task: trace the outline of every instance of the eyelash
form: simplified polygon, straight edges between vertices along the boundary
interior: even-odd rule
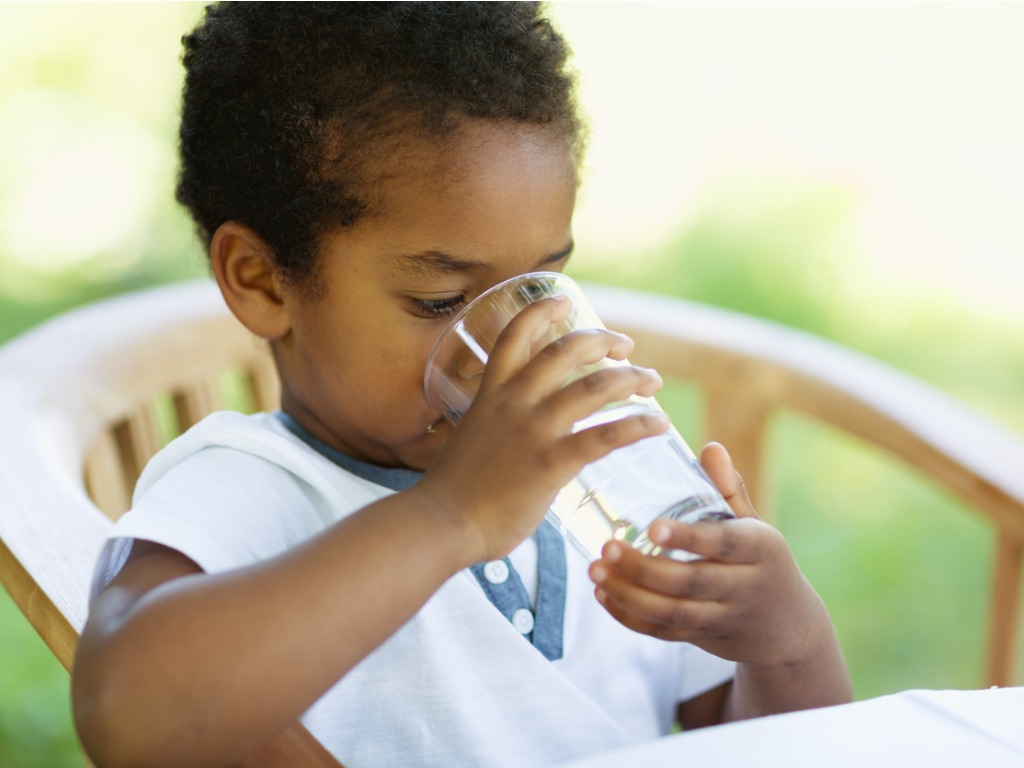
[[[412,304],[417,314],[426,319],[441,319],[455,314],[461,307],[464,301],[464,296],[458,296],[441,299],[431,300],[412,300]]]

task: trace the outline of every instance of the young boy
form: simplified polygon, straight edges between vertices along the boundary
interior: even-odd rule
[[[706,559],[685,564],[608,543],[600,560],[588,565],[542,520],[555,493],[589,461],[667,428],[656,416],[638,416],[573,434],[572,424],[610,402],[660,387],[656,373],[628,365],[561,387],[568,372],[584,362],[629,355],[632,342],[615,332],[577,332],[530,360],[530,342],[567,309],[556,299],[536,303],[514,320],[493,353],[475,402],[454,430],[423,400],[422,375],[427,355],[450,314],[495,283],[528,270],[563,269],[572,249],[571,223],[582,143],[563,42],[531,3],[289,4],[216,5],[186,42],[179,198],[193,212],[226,303],[245,326],[270,343],[282,385],[280,414],[213,415],[155,457],[139,482],[133,505],[100,556],[90,617],[82,637],[73,677],[75,718],[83,743],[97,765],[224,766],[260,748],[298,717],[346,765],[548,765],[668,732],[674,720],[687,727],[850,700],[848,677],[826,610],[797,568],[781,535],[757,518],[723,448],[706,447],[702,462],[739,517],[723,524],[658,523],[652,534],[662,545],[696,551]]]

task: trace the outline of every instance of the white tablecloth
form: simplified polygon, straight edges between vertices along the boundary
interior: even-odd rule
[[[732,766],[842,768],[885,766],[913,767],[1024,768],[1024,687],[969,691],[910,691],[835,707],[768,717],[680,734],[568,764],[564,768],[652,768],[664,766],[693,766],[727,768]]]

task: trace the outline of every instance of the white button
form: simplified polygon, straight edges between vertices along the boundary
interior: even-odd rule
[[[512,623],[516,630],[525,635],[530,633],[534,627],[534,617],[531,611],[527,609],[519,609],[512,614]]]
[[[505,562],[501,560],[487,562],[484,566],[483,572],[486,579],[493,584],[500,584],[505,582],[509,576],[509,569]]]

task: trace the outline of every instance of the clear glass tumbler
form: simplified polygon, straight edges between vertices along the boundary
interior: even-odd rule
[[[656,519],[666,518],[689,522],[726,519],[735,517],[677,430],[671,426],[667,432],[616,450],[585,467],[558,495],[547,513],[548,517],[586,559],[597,559],[605,542],[614,537],[647,554],[663,553],[647,536],[649,527]],[[424,377],[427,401],[455,425],[470,405],[494,343],[509,321],[530,303],[556,295],[569,296],[574,306],[566,320],[552,324],[547,335],[535,346],[535,352],[561,336],[576,329],[604,327],[578,285],[562,273],[538,272],[523,274],[492,287],[461,310],[441,334],[429,358]],[[611,421],[642,410],[661,411],[655,399],[635,396],[611,404],[575,424],[576,431]],[[605,367],[629,363],[608,359],[576,369],[566,384]],[[664,554],[683,560],[693,559],[693,554],[679,550],[664,550]]]

